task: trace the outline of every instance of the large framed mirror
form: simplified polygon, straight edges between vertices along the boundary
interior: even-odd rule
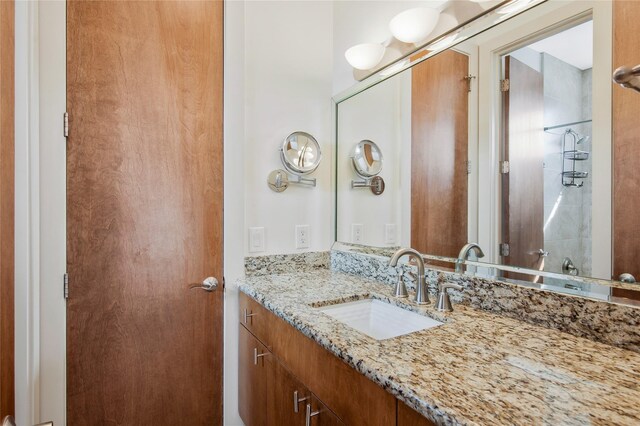
[[[632,293],[634,277],[640,279],[640,262],[629,259],[640,254],[640,238],[630,238],[614,228],[614,217],[628,216],[628,207],[611,189],[635,172],[632,166],[614,169],[612,160],[614,151],[612,109],[613,1],[564,1],[548,0],[537,4],[509,19],[498,19],[487,28],[479,28],[459,42],[454,37],[448,48],[416,51],[398,71],[370,77],[354,91],[337,100],[336,241],[386,253],[397,247],[412,247],[424,253],[431,266],[452,269],[462,247],[469,242],[477,242],[483,250],[485,257],[466,259],[468,272],[524,282],[566,292],[611,294],[611,288],[625,289],[625,296],[640,299]],[[362,139],[375,140],[385,154],[385,193],[378,197],[350,188],[349,148]],[[629,227],[628,232],[640,233],[638,228]]]

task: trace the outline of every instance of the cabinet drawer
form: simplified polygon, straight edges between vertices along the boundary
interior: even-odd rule
[[[273,315],[266,309],[256,301],[240,291],[239,296],[239,307],[240,323],[255,336],[265,345],[269,347],[271,343],[269,332],[269,324],[270,319]]]
[[[266,401],[267,387],[267,364],[265,359],[269,354],[265,347],[248,331],[240,325],[239,330],[239,356],[238,381],[239,414],[246,426],[267,426],[265,415],[267,400]]]

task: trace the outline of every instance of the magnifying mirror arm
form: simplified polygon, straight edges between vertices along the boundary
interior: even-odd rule
[[[366,188],[371,187],[372,183],[371,184],[371,179],[368,179],[364,180],[352,180],[351,183],[351,187],[354,188]]]
[[[351,180],[351,188],[369,188],[374,195],[379,195],[383,193],[385,188],[385,183],[383,178],[379,176],[375,176],[371,178],[366,178],[363,180]]]
[[[314,187],[316,187],[316,178],[303,177],[298,175],[290,175],[289,178],[289,182],[292,183]]]

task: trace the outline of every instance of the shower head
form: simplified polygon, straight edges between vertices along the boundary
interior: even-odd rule
[[[572,129],[568,129],[567,128],[566,133],[572,135],[576,144],[581,144],[589,141],[590,140],[590,136],[586,136],[581,135],[574,130]]]
[[[590,136],[579,136],[577,141],[575,142],[578,144],[580,144],[588,142],[590,140]]]

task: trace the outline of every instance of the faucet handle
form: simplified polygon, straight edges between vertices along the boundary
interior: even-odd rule
[[[398,279],[394,289],[394,297],[400,298],[404,298],[408,297],[408,294],[406,286],[404,282],[403,275],[401,272],[399,275],[398,273]]]
[[[463,290],[463,287],[457,284],[453,283],[447,283],[441,282],[438,287],[439,287],[438,301],[436,305],[436,310],[444,312],[449,312],[453,311],[449,295],[446,289],[452,288],[460,291]]]

